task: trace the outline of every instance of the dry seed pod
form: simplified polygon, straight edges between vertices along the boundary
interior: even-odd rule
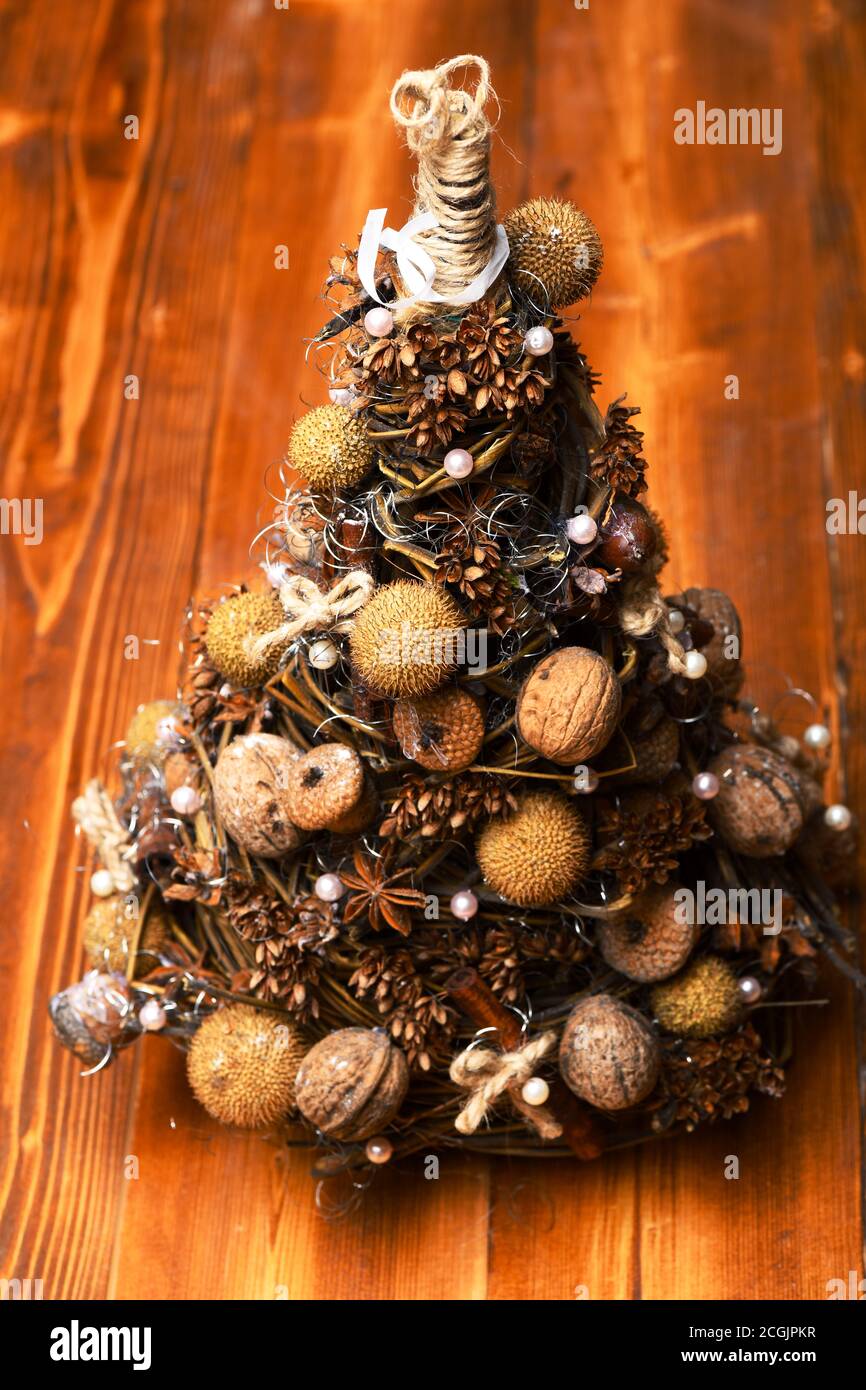
[[[573,1010],[566,1024],[560,1047],[560,1071],[568,1087],[582,1099],[602,1110],[617,1111],[638,1103],[652,1091],[658,1076],[660,1061],[659,1045],[648,1020],[640,1013],[612,996],[601,994],[584,999]]]
[[[167,912],[160,902],[155,902],[150,905],[138,942],[137,963],[131,959],[130,954],[137,929],[136,916],[130,913],[129,901],[119,894],[94,901],[84,922],[83,941],[88,960],[93,967],[105,971],[129,975],[136,964],[146,972],[157,964],[158,953],[170,938],[170,922]]]
[[[507,214],[504,221],[510,249],[507,272],[532,303],[544,304],[544,296],[552,309],[564,308],[587,296],[591,291],[601,271],[603,260],[603,247],[597,230],[587,215],[570,202],[554,198],[539,197],[520,205]]]
[[[179,731],[183,723],[183,707],[175,700],[157,700],[139,706],[126,731],[125,740],[127,755],[137,764],[152,763],[160,767],[171,751],[171,744],[160,736],[160,726],[163,720],[173,720]]]
[[[314,748],[297,759],[289,771],[286,790],[288,814],[293,823],[304,830],[336,829],[347,822],[351,827],[353,813],[363,810],[369,802],[368,787],[362,760],[352,748],[340,743],[327,743]]]
[[[427,697],[410,702],[398,703],[393,711],[393,728],[404,755],[431,771],[456,772],[465,769],[475,760],[482,746],[485,730],[484,710],[480,701],[471,693],[457,686],[453,686]]]
[[[215,809],[226,830],[241,847],[264,858],[277,858],[298,846],[302,838],[289,813],[287,793],[290,773],[299,755],[297,749],[286,740],[268,734],[256,733],[237,737],[222,751],[214,770]]]
[[[750,857],[761,858],[785,854],[800,833],[803,823],[800,782],[795,769],[778,754],[754,744],[734,744],[718,755],[707,768],[719,779],[719,792],[710,804],[709,815],[716,831],[737,852]]]
[[[163,772],[166,794],[170,800],[172,794],[181,787],[190,787],[197,788],[201,785],[202,775],[202,769],[201,764],[197,758],[183,752],[171,752],[164,762]]]
[[[287,460],[316,491],[337,491],[354,486],[364,478],[375,462],[375,449],[362,421],[344,405],[328,404],[313,409],[296,422],[292,430],[287,452]]]
[[[674,979],[655,986],[651,994],[652,1006],[660,1026],[665,1032],[675,1036],[704,1038],[729,1031],[737,1025],[745,1010],[736,975],[726,961],[715,955],[703,955]]]
[[[632,746],[635,758],[635,767],[619,776],[618,781],[624,784],[662,783],[676,765],[679,755],[679,725],[672,719],[663,716],[649,733],[633,741]]]
[[[255,640],[281,627],[285,620],[285,612],[274,593],[241,592],[226,599],[214,608],[205,630],[205,643],[209,657],[216,668],[232,685],[242,688],[259,687],[279,671],[285,648],[279,645],[272,645],[259,655],[253,653]]]
[[[403,1053],[379,1030],[352,1027],[334,1031],[314,1046],[306,1056],[297,1074],[296,1095],[298,1109],[308,1122],[330,1138],[346,1142],[357,1142],[380,1132],[396,1115],[408,1089],[408,1067]]]
[[[516,715],[519,732],[527,744],[544,757],[560,765],[572,766],[591,758],[605,747],[616,728],[621,706],[621,687],[615,672],[599,653],[583,647],[565,647],[552,652],[536,665],[524,684],[517,702]]]
[[[275,1014],[244,1005],[232,1004],[215,1012],[202,1022],[192,1040],[187,1056],[188,1079],[196,1098],[212,1117],[226,1124],[253,1129],[274,1124],[294,1106],[296,1073],[309,1045],[294,1025]]]
[[[604,922],[599,931],[599,945],[605,961],[614,969],[636,982],[649,982],[665,979],[682,969],[692,951],[697,935],[695,926],[683,920],[685,915],[675,896],[681,886],[673,881],[661,886],[653,885],[640,894],[627,909]]]
[[[522,798],[515,813],[507,819],[493,819],[483,828],[476,841],[476,855],[486,883],[506,901],[522,906],[542,906],[556,902],[568,894],[584,876],[589,864],[589,836],[584,819],[575,806],[558,793],[528,793]]]
[[[438,585],[399,579],[380,588],[359,612],[350,639],[352,659],[363,681],[372,692],[395,698],[413,698],[430,694],[454,675],[460,660],[460,637],[465,624],[465,616],[451,596]]]
[[[621,570],[625,573],[637,573],[652,559],[658,549],[659,535],[656,523],[646,508],[638,501],[624,493],[618,493],[599,529],[599,542],[593,552],[593,563],[598,562],[610,570]]]
[[[691,609],[712,626],[714,635],[699,648],[708,662],[707,675],[716,690],[727,698],[732,698],[741,687],[744,676],[741,660],[742,627],[738,613],[731,599],[723,592],[715,589],[693,587],[669,601],[675,606],[679,603]]]

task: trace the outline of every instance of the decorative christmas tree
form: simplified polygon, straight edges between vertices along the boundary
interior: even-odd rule
[[[814,722],[795,740],[742,697],[741,623],[727,595],[698,587],[665,598],[658,581],[667,554],[664,527],[647,505],[642,436],[623,396],[601,413],[594,398],[598,382],[559,314],[589,296],[602,268],[602,240],[587,216],[569,203],[540,197],[497,219],[490,174],[489,75],[483,59],[464,57],[397,81],[390,106],[417,160],[416,212],[399,232],[371,211],[358,244],[333,257],[326,288],[333,315],[311,342],[332,401],[297,420],[288,445],[285,492],[265,533],[257,583],[194,603],[187,616],[180,695],[139,709],[126,735],[119,799],[92,782],[73,810],[100,857],[84,936],[90,970],[50,1005],[58,1035],[91,1069],[146,1033],[162,1031],[187,1049],[190,1086],[211,1115],[229,1124],[277,1129],[317,1147],[317,1173],[362,1169],[441,1146],[596,1157],[608,1148],[745,1110],[750,1092],[782,1093],[790,1003],[807,991],[819,952],[859,980],[829,885],[842,884],[853,832],[847,808],[822,804],[828,730]],[[475,68],[474,92],[457,85],[456,72]]]

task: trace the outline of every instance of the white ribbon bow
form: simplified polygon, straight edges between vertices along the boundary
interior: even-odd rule
[[[425,213],[414,216],[398,231],[384,225],[387,208],[373,209],[368,213],[360,241],[357,266],[360,281],[372,299],[393,311],[407,308],[417,302],[467,304],[478,301],[496,279],[509,255],[509,246],[504,226],[498,224],[496,230],[496,245],[488,265],[458,294],[445,297],[432,289],[436,271],[434,262],[424,247],[413,240],[413,236],[439,226],[433,213]],[[380,245],[395,253],[401,278],[412,294],[396,301],[385,301],[378,295],[375,279],[375,265]]]

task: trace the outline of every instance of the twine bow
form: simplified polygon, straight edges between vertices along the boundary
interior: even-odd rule
[[[684,649],[670,628],[670,611],[662,596],[656,579],[652,576],[637,576],[623,584],[620,618],[622,628],[630,636],[639,638],[655,634],[667,653],[668,668],[676,674],[685,674],[687,670]]]
[[[280,627],[258,637],[246,640],[248,653],[253,659],[259,659],[275,646],[283,646],[302,634],[313,630],[343,633],[350,631],[353,625],[353,615],[371,598],[375,585],[372,576],[365,570],[355,570],[346,575],[324,594],[311,579],[298,575],[291,576],[279,589],[278,596],[286,615],[286,620]]]
[[[71,808],[73,817],[97,852],[102,864],[111,875],[115,891],[122,894],[130,893],[135,883],[135,877],[125,855],[131,851],[131,837],[119,820],[108,792],[97,778],[87,783],[83,793],[75,799]]]
[[[462,1134],[473,1134],[486,1117],[489,1109],[506,1092],[515,1106],[542,1139],[555,1139],[562,1135],[562,1126],[544,1106],[532,1106],[522,1099],[521,1090],[535,1072],[537,1065],[556,1045],[557,1037],[555,1031],[548,1031],[532,1039],[514,1051],[502,1052],[482,1046],[470,1046],[452,1061],[449,1075],[454,1084],[472,1093],[455,1121],[455,1128]]]

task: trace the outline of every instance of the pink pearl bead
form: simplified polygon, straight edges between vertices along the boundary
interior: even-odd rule
[[[334,873],[325,873],[318,877],[314,886],[314,894],[324,902],[336,902],[346,892],[345,887],[338,875]]]
[[[590,544],[596,539],[598,528],[594,519],[586,513],[581,513],[569,519],[566,525],[566,532],[570,541],[581,546]]]
[[[150,999],[141,1006],[138,1017],[142,1028],[146,1031],[158,1031],[165,1027],[167,1020],[167,1014],[162,1005],[155,999]]]
[[[364,327],[370,337],[387,337],[392,333],[394,326],[393,315],[386,307],[376,307],[369,310],[364,316]]]
[[[453,895],[450,901],[450,909],[453,915],[462,921],[468,921],[478,913],[479,903],[476,896],[470,889],[462,889]]]
[[[389,1161],[393,1153],[393,1146],[390,1140],[382,1136],[369,1139],[365,1147],[365,1154],[369,1162],[381,1165]]]
[[[535,356],[543,356],[549,353],[555,344],[552,332],[544,325],[534,327],[527,332],[524,339],[525,348],[528,354]]]
[[[202,808],[202,801],[200,795],[193,787],[184,785],[175,789],[171,794],[170,801],[172,808],[178,815],[186,817],[196,814]]]
[[[470,475],[474,467],[474,459],[468,451],[462,448],[456,448],[449,451],[445,456],[443,463],[444,469],[449,476],[456,479],[461,479]]]
[[[348,407],[352,404],[355,398],[355,391],[351,388],[331,388],[329,391],[329,397],[332,403],[339,405]]]
[[[182,736],[179,731],[174,716],[167,716],[160,719],[156,726],[156,741],[164,746],[175,748],[179,748],[183,741]]]
[[[692,780],[692,789],[696,797],[703,800],[713,799],[719,793],[720,785],[717,776],[713,773],[704,771],[697,774]]]
[[[742,976],[738,982],[738,988],[744,1003],[748,1005],[754,1005],[760,1000],[762,993],[762,988],[760,983],[754,976]]]

